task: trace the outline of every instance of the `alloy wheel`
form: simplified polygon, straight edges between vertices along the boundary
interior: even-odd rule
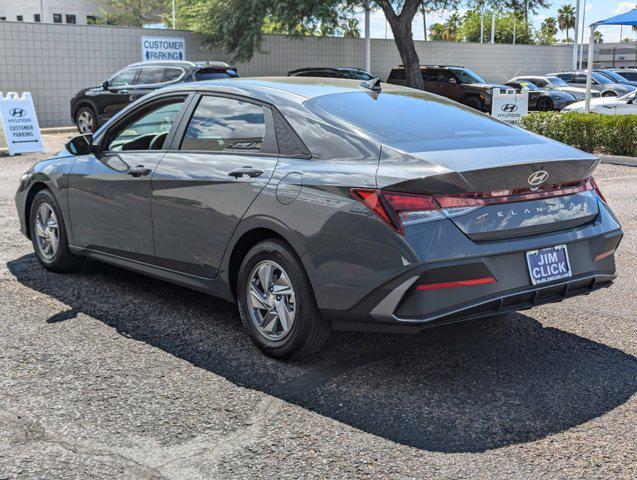
[[[92,133],[94,130],[94,119],[92,114],[86,110],[82,110],[77,117],[77,126],[79,131],[84,134],[87,133]]]
[[[281,340],[290,332],[294,323],[296,312],[295,292],[289,276],[279,264],[270,260],[263,260],[253,268],[248,278],[249,282],[247,290],[247,301],[250,319],[260,334],[270,340]]]
[[[59,245],[59,226],[56,214],[51,206],[47,203],[42,203],[38,209],[35,221],[35,226],[36,242],[40,255],[47,260],[52,260],[56,255]]]

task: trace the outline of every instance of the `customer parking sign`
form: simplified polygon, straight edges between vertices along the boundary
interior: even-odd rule
[[[177,37],[153,37],[143,36],[141,39],[142,61],[185,60],[185,39]]]
[[[44,147],[42,142],[40,130],[31,95],[29,92],[24,92],[21,97],[15,92],[9,92],[6,97],[0,91],[0,118],[10,156],[19,153],[40,152],[44,152]]]

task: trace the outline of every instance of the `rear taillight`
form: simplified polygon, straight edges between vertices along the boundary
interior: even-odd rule
[[[487,192],[470,192],[458,194],[436,195],[415,194],[374,189],[363,189],[355,188],[351,189],[352,196],[360,201],[390,227],[400,234],[404,234],[404,226],[431,220],[457,215],[482,206],[544,199],[575,194],[591,190],[595,190],[603,201],[607,202],[592,177],[587,179],[573,182],[543,186],[534,191],[529,188],[496,190]]]
[[[404,225],[407,225],[438,218],[444,218],[443,213],[439,211],[439,206],[431,195],[408,194],[399,192],[392,192],[373,189],[361,189],[355,188],[350,191],[354,197],[359,200],[381,219],[384,222],[398,233],[404,234]]]
[[[598,184],[597,183],[593,177],[590,177],[590,182],[592,186],[601,199],[604,203],[608,204],[608,203],[605,197],[601,191]]]

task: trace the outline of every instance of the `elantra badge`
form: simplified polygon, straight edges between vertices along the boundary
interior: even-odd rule
[[[528,183],[532,189],[539,187],[542,184],[546,182],[549,176],[548,172],[542,170],[538,170],[530,175],[528,178]]]

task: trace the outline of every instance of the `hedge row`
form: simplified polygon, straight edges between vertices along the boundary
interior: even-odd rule
[[[521,126],[528,130],[556,140],[588,152],[612,155],[637,156],[637,115],[606,115],[593,113],[569,112],[564,113],[554,112],[533,112],[522,118]]]

